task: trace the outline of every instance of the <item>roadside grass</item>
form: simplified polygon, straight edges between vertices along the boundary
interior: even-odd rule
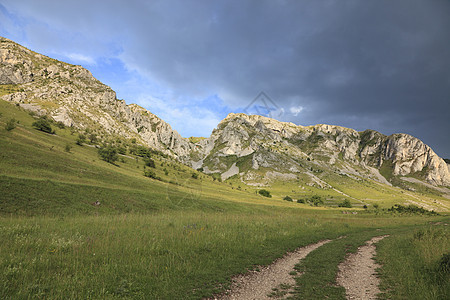
[[[409,230],[403,234],[398,235],[394,235],[388,239],[380,241],[377,247],[377,260],[384,266],[381,270],[381,287],[384,293],[380,295],[382,299],[450,299],[450,270],[448,267],[449,264],[447,256],[447,270],[444,269],[444,255],[449,255],[450,251],[450,230],[443,223],[450,224],[450,219],[448,218],[441,223],[419,227],[414,230]]]
[[[74,298],[139,298],[162,299],[197,299],[221,292],[230,285],[230,278],[249,269],[268,264],[288,251],[325,239],[332,239],[348,234],[348,238],[332,242],[338,250],[329,249],[324,253],[306,258],[314,265],[321,265],[320,258],[328,265],[337,265],[337,261],[344,255],[348,243],[354,247],[371,235],[385,233],[373,230],[374,226],[400,226],[437,219],[429,217],[416,217],[394,218],[359,216],[342,216],[326,211],[322,213],[306,210],[245,204],[247,210],[218,212],[197,210],[167,211],[158,213],[63,217],[0,217],[0,298],[40,298],[51,299]],[[306,278],[313,284],[318,281],[305,273]]]

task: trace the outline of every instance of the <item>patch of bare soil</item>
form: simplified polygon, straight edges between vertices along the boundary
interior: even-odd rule
[[[379,236],[373,238],[366,243],[366,245],[359,247],[357,252],[349,255],[344,262],[339,265],[339,270],[337,278],[337,283],[346,289],[346,295],[347,299],[376,299],[376,295],[381,292],[378,287],[379,283],[379,279],[376,275],[376,269],[380,267],[373,259],[376,253],[375,243],[388,236]]]
[[[246,300],[250,300],[275,299],[268,296],[271,294],[277,297],[274,293],[274,289],[282,289],[286,294],[288,290],[295,285],[294,275],[289,274],[293,271],[295,266],[300,260],[305,258],[310,252],[327,243],[331,240],[325,240],[300,248],[293,252],[288,253],[284,256],[273,263],[257,272],[253,272],[242,275],[236,276],[233,281],[230,291],[226,294],[212,298],[215,299],[225,299],[229,300],[233,299]]]

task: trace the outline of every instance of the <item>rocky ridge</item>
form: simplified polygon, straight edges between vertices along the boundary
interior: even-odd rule
[[[395,134],[387,136],[372,130],[360,132],[347,128],[329,125],[299,126],[292,123],[287,123],[256,115],[230,114],[216,128],[209,139],[201,141],[198,145],[203,156],[193,165],[208,173],[221,173],[223,179],[238,174],[245,181],[254,178],[264,178],[258,170],[262,170],[271,177],[289,178],[291,174],[306,173],[315,166],[341,173],[371,178],[384,183],[380,171],[383,175],[404,176],[416,176],[434,185],[450,186],[450,176],[447,164],[428,146],[418,139],[407,134]]]
[[[0,85],[13,85],[17,86],[17,91],[0,97],[4,100],[15,103],[27,109],[42,115],[47,115],[67,126],[71,126],[80,130],[88,129],[99,136],[118,136],[128,139],[135,138],[139,143],[151,147],[178,158],[183,161],[187,160],[193,144],[172,129],[170,125],[145,109],[135,104],[128,105],[122,100],[117,99],[116,94],[112,89],[94,78],[90,72],[82,67],[61,62],[34,52],[7,39],[0,37]]]
[[[116,94],[112,89],[94,78],[90,72],[82,67],[61,62],[29,50],[5,38],[0,38],[0,86],[8,86],[11,92],[4,94],[1,99],[14,103],[42,115],[47,115],[55,120],[82,131],[87,129],[100,137],[120,137],[124,139],[136,139],[138,143],[161,151],[196,169],[209,173],[219,174],[223,180],[233,176],[250,185],[265,185],[274,180],[295,180],[300,176],[307,176],[312,184],[324,187],[328,185],[316,172],[340,173],[355,178],[370,178],[386,184],[391,176],[414,176],[433,185],[450,186],[450,176],[448,166],[431,148],[418,139],[406,134],[396,134],[387,136],[372,130],[360,132],[344,127],[328,125],[300,126],[256,115],[230,114],[220,122],[208,139],[192,140],[184,138],[168,124],[147,110],[135,104],[127,104],[122,100],[117,99]]]

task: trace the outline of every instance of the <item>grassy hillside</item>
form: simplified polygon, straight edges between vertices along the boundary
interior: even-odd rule
[[[307,261],[332,270],[348,251],[353,251],[368,237],[390,232],[394,244],[410,237],[410,232],[425,228],[429,222],[450,222],[447,216],[410,215],[370,209],[364,211],[358,197],[373,198],[369,204],[378,203],[386,207],[395,202],[395,197],[401,197],[401,192],[394,190],[392,197],[386,199],[385,188],[367,180],[364,186],[374,194],[367,194],[345,178],[335,178],[334,182],[347,196],[330,189],[311,187],[301,189],[294,183],[279,182],[269,188],[272,198],[263,197],[256,192],[262,188],[243,185],[236,177],[222,182],[213,177],[193,170],[163,155],[151,154],[156,168],[145,166],[144,158],[125,152],[114,165],[101,160],[94,145],[87,143],[77,146],[78,132],[51,124],[56,134],[48,134],[33,128],[34,117],[19,107],[0,101],[0,247],[0,298],[5,299],[42,298],[51,299],[74,298],[104,298],[199,299],[224,290],[230,283],[231,276],[269,263],[288,251],[326,238],[333,239],[346,235],[345,239],[333,241],[324,253],[336,253],[332,260]],[[296,200],[318,195],[333,206],[345,199],[350,199],[359,214],[343,215],[340,208],[326,206],[318,207],[282,200],[287,194]],[[440,259],[448,250],[448,244],[434,250],[422,266],[436,269]],[[391,268],[396,262],[381,256],[386,265],[385,286],[392,286]],[[422,290],[433,287],[438,295],[441,291],[439,281],[423,282]],[[335,273],[330,273],[320,281],[313,281],[320,286],[327,285]],[[406,280],[402,283],[401,295],[407,297],[410,281]],[[294,298],[306,294],[301,288],[305,283],[300,281]],[[144,177],[144,170],[151,170],[158,179]],[[395,247],[386,243],[383,249],[396,253]],[[5,129],[12,118],[17,121],[11,130]],[[340,295],[342,291],[331,290],[327,296]],[[414,260],[412,253],[406,260]]]

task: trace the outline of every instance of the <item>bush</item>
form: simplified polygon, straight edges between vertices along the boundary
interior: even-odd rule
[[[429,211],[421,207],[419,207],[415,205],[411,205],[405,206],[398,204],[395,205],[388,209],[389,212],[408,213],[411,214],[419,214],[424,215],[422,214],[431,215],[437,215],[437,213],[433,211]]]
[[[36,128],[36,129],[50,134],[54,134],[55,132],[52,128],[49,120],[45,117],[40,117],[39,119],[32,123],[32,126]]]
[[[197,179],[198,179],[198,174],[196,173],[192,173],[192,178]]]
[[[144,176],[154,179],[159,180],[161,180],[161,178],[157,176],[156,175],[154,171],[150,170],[144,170]]]
[[[79,134],[77,140],[76,139],[76,144],[82,146],[84,142],[85,143],[86,142],[86,138],[84,134]]]
[[[66,152],[70,152],[72,147],[70,144],[66,144],[65,149]]]
[[[271,198],[272,196],[269,191],[268,191],[264,189],[260,190],[259,189],[258,193],[263,196],[266,197]]]
[[[122,146],[118,146],[117,149],[118,153],[124,155],[126,155],[127,150],[126,147]]]
[[[299,199],[298,198],[297,203],[301,203],[304,204],[305,202],[305,200],[303,199]]]
[[[157,167],[155,165],[155,164],[154,160],[148,157],[144,159],[145,165],[146,166],[153,168]]]
[[[293,200],[290,196],[286,196],[282,199],[286,201],[293,202]]]
[[[320,196],[316,195],[315,195],[311,197],[309,201],[312,204],[310,205],[318,206],[322,205],[324,203],[322,198]]]
[[[344,201],[338,204],[338,207],[342,207],[351,208],[352,206],[351,202],[347,199],[344,200]]]
[[[98,149],[98,153],[101,159],[109,163],[113,163],[118,160],[118,157],[117,150],[113,147],[109,145],[108,146]]]
[[[10,131],[16,128],[16,125],[17,121],[13,118],[11,119],[6,123],[5,128],[8,131]]]
[[[91,144],[93,144],[97,143],[98,139],[96,135],[97,134],[92,133],[90,134],[89,135],[89,139]]]

